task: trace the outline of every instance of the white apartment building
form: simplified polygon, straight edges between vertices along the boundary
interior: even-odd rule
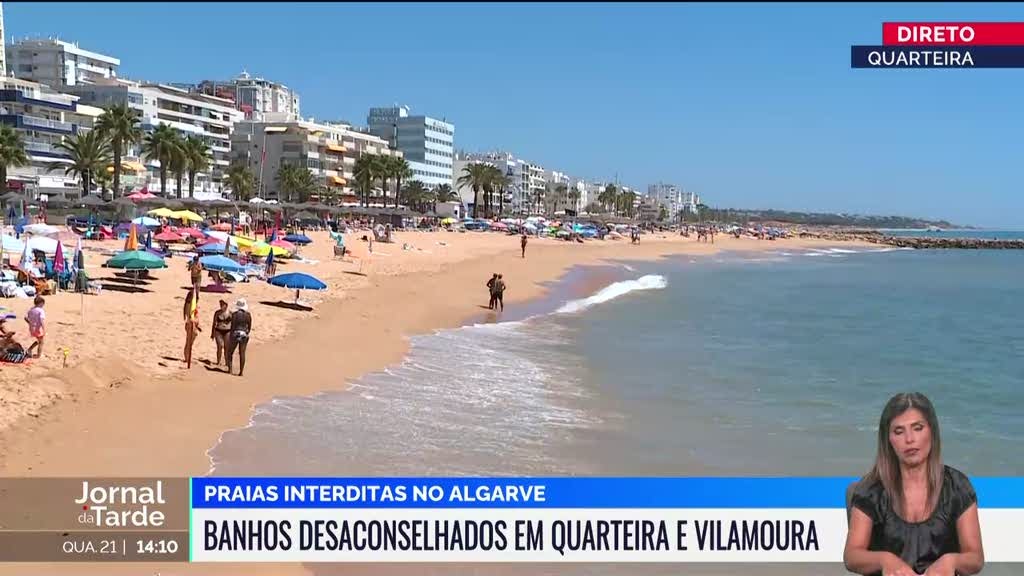
[[[458,153],[453,166],[456,183],[463,174],[465,165],[476,163],[482,163],[497,167],[504,172],[511,182],[504,201],[506,213],[517,215],[539,214],[543,212],[546,187],[545,171],[542,167],[519,158],[508,152],[495,151],[483,153]],[[467,206],[471,206],[474,202],[472,189],[465,186],[454,187]]]
[[[244,70],[238,77],[225,81],[205,80],[194,86],[182,85],[192,91],[230,100],[234,103],[236,108],[243,112],[245,120],[258,122],[267,121],[288,122],[301,120],[300,101],[298,93],[280,83],[252,76]]]
[[[665,208],[668,213],[670,219],[676,218],[681,209],[681,205],[682,201],[680,188],[676,185],[662,182],[649,185],[646,197],[659,206]]]
[[[416,180],[420,180],[428,189],[443,184],[453,186],[454,168],[454,125],[446,121],[420,115],[416,116],[410,115],[410,106],[370,108],[367,120],[369,132],[388,141],[391,148],[401,151],[408,162]]]
[[[92,129],[95,120],[102,111],[98,108],[81,104],[76,96],[59,93],[46,86],[33,82],[12,78],[0,78],[0,123],[14,127],[21,136],[30,162],[27,166],[9,168],[7,176],[9,189],[24,190],[34,196],[41,194],[78,196],[82,190],[76,177],[67,175],[61,170],[48,170],[53,163],[71,164],[68,154],[56,146],[68,138]]]
[[[61,91],[68,87],[93,84],[100,80],[115,79],[120,60],[113,57],[82,49],[76,44],[52,38],[47,39],[26,39],[15,41],[6,45],[7,67],[10,73],[18,78],[40,83]]]
[[[248,166],[256,178],[258,186],[257,196],[267,199],[279,199],[280,195],[276,175],[281,166],[288,164],[307,167],[317,181],[318,185],[335,189],[343,203],[357,203],[353,171],[356,159],[363,154],[379,154],[389,156],[402,156],[401,152],[390,149],[386,140],[354,129],[349,125],[338,123],[318,123],[313,121],[263,122],[243,121],[237,124],[231,138],[232,149],[231,162]],[[393,196],[388,203],[394,205]]]
[[[243,113],[234,108],[232,102],[216,97],[194,93],[167,85],[143,83],[114,79],[99,81],[95,84],[65,88],[67,92],[80,96],[81,102],[105,108],[117,104],[127,104],[141,113],[141,126],[145,132],[152,131],[157,125],[167,124],[179,131],[183,137],[194,136],[201,138],[210,146],[211,154],[210,171],[197,175],[194,193],[197,198],[206,199],[221,196],[223,176],[229,164],[231,149],[231,134],[234,124],[242,119]],[[147,186],[150,192],[167,195],[187,195],[187,178],[179,192],[173,178],[168,178],[168,190],[162,190],[159,175],[159,161],[141,157],[141,144],[130,147],[126,152],[128,172],[123,187],[130,190]]]

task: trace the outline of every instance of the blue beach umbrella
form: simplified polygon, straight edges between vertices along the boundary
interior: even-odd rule
[[[147,226],[148,227],[152,226],[153,227],[160,226],[160,222],[153,218],[146,216],[141,216],[132,220],[131,222],[137,225]]]
[[[326,290],[327,286],[324,282],[308,274],[297,272],[275,275],[267,280],[268,283],[272,285],[296,290],[295,304],[299,304],[299,294],[301,290]]]
[[[312,243],[312,240],[308,236],[301,234],[289,234],[284,237],[284,240],[293,243],[293,244],[304,245]]]
[[[233,260],[224,256],[219,254],[200,257],[200,262],[206,269],[215,271],[239,273],[245,273],[245,268]]]
[[[215,243],[203,245],[196,250],[203,254],[226,254],[229,250],[231,254],[237,254],[238,250],[234,246],[228,247],[226,243]]]

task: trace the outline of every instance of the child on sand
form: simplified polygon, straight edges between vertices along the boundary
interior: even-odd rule
[[[41,296],[36,296],[34,300],[34,306],[27,313],[25,319],[29,326],[29,330],[30,334],[35,340],[26,352],[31,357],[33,349],[37,350],[36,358],[41,357],[42,353],[42,348],[45,335],[45,313],[43,307],[45,304],[45,299]]]
[[[187,369],[191,367],[191,361],[193,345],[196,338],[201,329],[198,319],[198,290],[194,289],[190,289],[186,297],[183,311],[185,326],[186,339],[183,354]]]

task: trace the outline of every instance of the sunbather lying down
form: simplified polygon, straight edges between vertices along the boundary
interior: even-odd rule
[[[21,347],[14,339],[15,331],[8,329],[6,318],[0,318],[0,352],[4,352],[13,347]]]

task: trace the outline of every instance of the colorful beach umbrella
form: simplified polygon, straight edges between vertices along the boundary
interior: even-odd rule
[[[177,233],[173,232],[169,230],[167,230],[155,235],[154,239],[161,242],[180,242],[184,240],[182,236]]]
[[[237,248],[229,247],[226,243],[220,242],[215,242],[211,243],[205,244],[197,248],[197,251],[203,254],[224,254],[230,252],[232,254],[237,254],[238,252]]]
[[[62,244],[58,242],[55,254],[54,267],[54,271],[59,274],[63,273],[65,269],[65,265]]]
[[[189,210],[180,210],[172,213],[169,217],[172,218],[187,221],[191,221],[202,222],[203,218],[199,215]]]
[[[132,220],[131,222],[137,225],[152,227],[160,226],[160,222],[152,217],[145,216],[141,216]]]
[[[126,240],[124,248],[125,251],[133,251],[138,250],[139,244],[136,230],[136,226],[132,224],[129,229],[129,234]]]
[[[119,253],[106,262],[105,267],[128,270],[141,270],[166,268],[166,264],[162,258],[149,252],[137,250],[132,250]]]
[[[282,247],[268,244],[264,242],[259,242],[250,247],[249,251],[253,256],[262,257],[272,253],[276,254],[278,256],[287,256],[290,252],[286,249]]]
[[[146,213],[150,216],[168,218],[173,216],[174,213],[175,212],[166,207],[161,207],[149,211]]]

